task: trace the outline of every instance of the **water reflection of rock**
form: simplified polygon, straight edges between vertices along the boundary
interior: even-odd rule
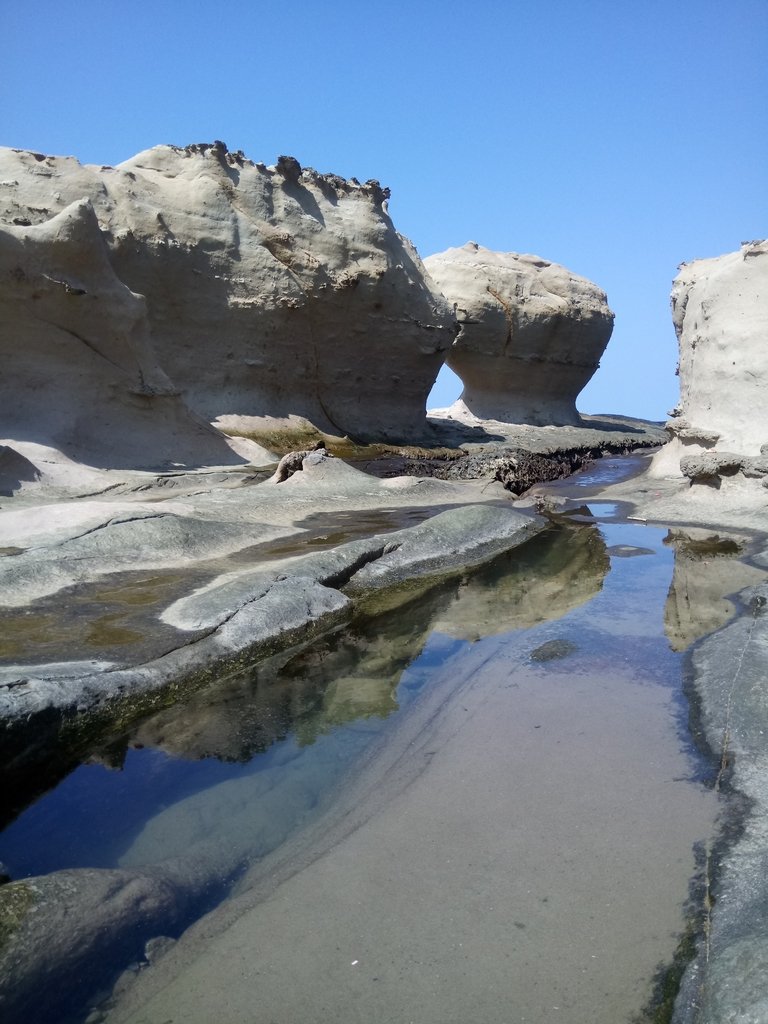
[[[307,647],[261,662],[244,672],[219,681],[185,700],[144,720],[129,739],[135,745],[158,747],[175,756],[193,759],[212,756],[231,761],[247,761],[293,731],[301,744],[309,743],[334,726],[370,716],[384,717],[397,708],[396,689],[403,670],[417,655],[430,631],[432,620],[452,601],[457,585],[454,580],[446,586],[408,588],[403,594],[419,595],[377,616],[358,619],[351,627],[325,637]]]
[[[610,562],[602,537],[595,528],[579,527],[552,531],[463,578],[429,590],[426,585],[409,585],[383,599],[396,607],[383,610],[381,601],[341,633],[333,634],[290,656],[282,655],[222,681],[145,720],[132,734],[131,743],[161,748],[176,756],[191,758],[212,756],[244,762],[293,730],[302,744],[338,725],[370,716],[385,717],[398,707],[396,690],[403,671],[417,656],[430,632],[435,631],[469,641],[557,618],[590,599],[601,587]]]
[[[501,560],[468,578],[459,589],[456,599],[432,624],[433,629],[455,637],[474,641],[482,637],[517,629],[529,628],[541,622],[558,618],[592,598],[601,588],[609,567],[609,557],[602,536],[594,527],[563,528],[541,541],[535,540],[517,553],[515,558]]]
[[[435,628],[465,639],[523,627],[563,614],[599,591],[609,560],[599,533],[592,527],[566,527],[545,534],[473,575],[432,587],[422,582],[385,597],[350,627],[296,652],[281,655],[187,697],[180,705],[156,712],[126,736],[116,729],[109,740],[113,755],[127,743],[157,747],[186,758],[209,757],[255,763],[247,774],[191,794],[149,819],[123,852],[118,871],[97,870],[58,872],[22,884],[57,892],[61,913],[46,915],[22,914],[0,963],[0,989],[13,972],[13,1002],[31,1020],[35,1004],[45,1011],[44,991],[56,991],[60,1006],[75,995],[81,977],[93,978],[93,990],[108,982],[118,964],[137,957],[141,944],[156,935],[177,934],[211,895],[281,843],[314,812],[367,746],[371,728],[366,719],[385,717],[398,707],[397,686]],[[98,924],[98,954],[92,941],[73,944],[67,920]],[[260,768],[255,755],[293,733],[298,741],[275,748],[268,767]],[[154,912],[144,915],[140,907],[149,897]],[[117,898],[102,899],[105,886]],[[337,725],[358,723],[337,733]],[[50,983],[39,985],[43,973]]]
[[[766,578],[767,572],[742,561],[747,543],[745,536],[727,533],[713,533],[705,529],[687,528],[670,530],[664,542],[675,551],[674,571],[664,611],[665,632],[674,651],[683,651],[697,640],[721,628],[733,618],[736,609],[729,597],[748,586],[755,585]]]

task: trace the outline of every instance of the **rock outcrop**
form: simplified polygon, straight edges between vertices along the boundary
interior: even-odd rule
[[[9,494],[41,475],[25,446],[31,442],[33,456],[43,447],[63,452],[68,458],[91,466],[146,469],[205,463],[216,465],[242,463],[220,433],[190,412],[155,358],[144,297],[131,291],[116,275],[91,201],[80,198],[38,226],[19,224],[0,228],[0,347],[4,367],[0,383],[0,435],[11,442],[3,454],[2,489]],[[25,447],[24,454],[15,450],[14,441]]]
[[[386,211],[388,191],[372,180],[364,184],[302,168],[295,159],[282,156],[274,167],[256,164],[218,142],[185,147],[157,146],[115,167],[82,166],[77,160],[6,149],[0,151],[0,226],[5,225],[5,277],[29,319],[40,303],[31,296],[42,290],[44,304],[54,303],[71,347],[79,334],[100,354],[120,336],[134,359],[128,371],[119,358],[120,371],[133,375],[137,403],[179,390],[190,408],[204,419],[236,434],[257,430],[265,417],[303,416],[324,431],[370,437],[408,435],[425,425],[425,401],[456,330],[451,308],[431,286],[416,251],[395,229]],[[56,249],[57,264],[51,263],[44,247],[60,229],[60,216],[81,222],[77,253]],[[35,277],[15,278],[17,249],[35,241]],[[75,380],[65,380],[47,396],[53,404],[83,404]],[[88,260],[85,268],[103,289],[98,303],[78,261]],[[148,359],[151,346],[167,378]],[[68,408],[57,418],[69,422],[72,411]]]
[[[542,425],[576,425],[581,422],[575,404],[577,396],[593,375],[612,332],[613,318],[604,293],[588,280],[537,256],[495,252],[473,242],[429,257],[424,261],[432,278],[455,309],[460,329],[446,362],[463,379],[464,391],[449,413],[456,417]]]
[[[656,457],[651,472],[657,476],[682,476],[715,490],[768,480],[768,241],[745,242],[738,252],[682,265],[671,292],[672,314],[679,345],[680,401],[666,427],[672,439]]]
[[[768,818],[768,766],[764,742],[768,727],[768,696],[765,685],[768,644],[768,585],[764,582],[743,589],[737,597],[743,613],[723,628],[703,639],[692,652],[689,672],[695,691],[699,740],[709,745],[719,766],[715,787],[730,793],[732,808],[740,821],[712,856],[710,889],[707,893],[706,933],[685,973],[672,1018],[673,1024],[711,1024],[722,1021],[761,1022],[768,1019],[768,994],[761,980],[768,970],[768,947],[765,940],[768,897],[768,851],[766,847],[766,822]],[[768,567],[768,553],[764,552],[754,560]],[[742,808],[738,810],[738,797],[743,798]]]

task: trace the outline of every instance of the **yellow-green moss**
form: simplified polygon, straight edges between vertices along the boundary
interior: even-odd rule
[[[35,894],[28,884],[21,882],[11,882],[0,886],[0,953],[4,950],[13,935],[18,929],[35,900]]]

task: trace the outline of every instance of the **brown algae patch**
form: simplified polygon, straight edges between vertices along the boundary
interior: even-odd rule
[[[83,655],[103,658],[124,657],[131,644],[142,650],[168,649],[174,645],[179,632],[159,622],[156,614],[189,586],[189,575],[175,572],[148,574],[144,571],[122,573],[88,584],[80,584],[40,599],[23,608],[11,608],[0,611],[0,662],[43,662],[76,658]]]

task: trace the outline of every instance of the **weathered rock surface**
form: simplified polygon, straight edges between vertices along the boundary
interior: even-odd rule
[[[0,886],[0,1010],[8,1020],[69,1020],[72,1010],[81,1010],[81,985],[94,991],[106,981],[113,980],[126,964],[144,960],[146,942],[188,923],[190,914],[202,911],[224,880],[208,876],[196,861],[187,858],[182,869],[169,864],[166,868],[127,870],[86,869],[64,870]]]
[[[97,467],[158,469],[184,464],[239,464],[243,462],[220,433],[190,412],[155,358],[145,300],[122,283],[115,273],[93,206],[88,199],[78,199],[38,226],[0,226],[0,349],[4,366],[0,386],[0,436],[9,439],[0,470],[3,489],[12,494],[25,482],[37,481],[45,473],[38,446],[59,450],[70,459]]]
[[[53,707],[68,711],[98,707],[110,700],[154,690],[171,683],[187,682],[199,686],[226,667],[234,669],[267,653],[307,639],[346,620],[351,612],[351,600],[414,578],[438,575],[480,563],[529,539],[547,525],[541,519],[506,508],[478,504],[448,510],[415,527],[351,542],[334,549],[271,562],[264,566],[225,574],[168,607],[162,619],[180,630],[197,633],[193,643],[181,635],[178,648],[137,667],[80,664],[73,670],[64,664],[6,666],[0,672],[0,715],[7,723],[24,721]]]
[[[764,981],[768,963],[768,947],[766,943],[766,908],[768,904],[768,853],[766,845],[766,823],[768,819],[768,762],[765,751],[765,737],[768,730],[768,699],[765,683],[768,660],[768,585],[763,582],[740,593],[747,611],[719,632],[710,635],[696,648],[691,659],[694,683],[699,699],[701,731],[722,766],[717,782],[745,798],[746,819],[736,839],[714,853],[709,869],[713,887],[706,928],[697,955],[686,972],[673,1020],[677,1024],[711,1024],[728,1021],[758,1024],[768,1018],[768,1001]]]
[[[455,309],[460,331],[447,357],[447,364],[461,377],[465,390],[450,411],[456,418],[470,417],[514,423],[549,424],[580,424],[575,402],[578,394],[593,375],[612,332],[613,318],[604,293],[588,280],[536,256],[495,252],[473,242],[429,257],[424,261],[432,278]]]
[[[132,379],[141,399],[174,391],[158,370],[148,374],[145,354],[151,342],[160,365],[195,413],[237,433],[258,429],[266,417],[303,416],[325,431],[371,436],[408,434],[425,426],[425,401],[456,330],[450,307],[432,287],[413,247],[397,233],[385,209],[388,192],[373,180],[364,184],[301,168],[296,160],[282,156],[273,168],[254,163],[218,142],[185,147],[157,146],[115,167],[82,166],[77,160],[8,149],[0,150],[0,221],[13,236],[41,240],[35,267],[14,284],[31,315],[32,293],[42,289],[45,303],[54,303],[71,348],[84,345],[70,334],[82,335],[100,354],[110,343],[107,314],[117,316],[117,330],[130,336],[118,361]],[[88,268],[103,288],[99,303],[67,252],[49,266],[46,223],[85,198],[96,214],[79,214],[91,236],[81,247],[95,253]],[[79,402],[78,391],[67,382],[54,392],[54,404]],[[82,311],[101,317],[97,326],[81,320]],[[16,272],[14,241],[7,274]]]
[[[672,312],[679,345],[680,402],[667,425],[671,440],[657,456],[651,471],[654,476],[684,476],[694,485],[706,485],[710,494],[715,490],[735,491],[768,482],[768,295],[768,241],[744,243],[738,252],[683,264],[672,288]]]

